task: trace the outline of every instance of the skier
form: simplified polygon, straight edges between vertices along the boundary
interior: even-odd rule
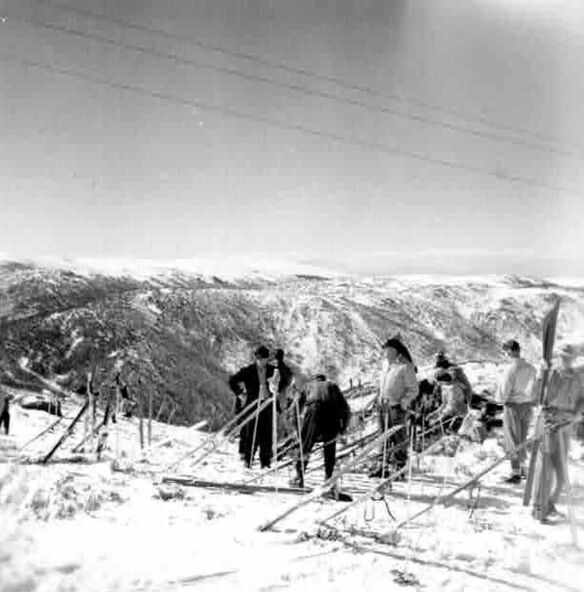
[[[572,367],[576,352],[572,345],[566,345],[559,349],[560,367],[553,369],[549,375],[545,397],[542,409],[542,417],[536,426],[535,436],[542,438],[535,467],[533,498],[534,502],[532,514],[535,519],[545,522],[549,516],[558,515],[556,504],[566,480],[568,450],[572,423],[584,407],[584,386],[579,376]],[[549,365],[543,360],[537,375],[535,390],[540,393],[543,374]]]
[[[320,440],[324,442],[325,476],[325,481],[332,477],[336,461],[336,440],[339,435],[344,433],[349,423],[350,415],[350,408],[344,396],[336,383],[326,379],[325,374],[317,374],[306,386],[304,390],[306,397],[304,415],[301,433],[301,446],[296,465],[297,477],[292,480],[291,485],[304,488],[304,474],[308,464],[309,456],[316,442]]]
[[[407,410],[418,395],[418,385],[411,355],[398,334],[387,340],[382,346],[386,357],[387,367],[382,373],[380,381],[380,390],[377,400],[380,427],[382,432],[386,432],[390,428],[405,423]],[[407,448],[399,445],[404,439],[404,429],[382,443],[376,468],[368,475],[372,477],[385,477],[389,472],[391,445],[395,447],[393,455],[397,470],[404,468],[407,462]]]
[[[503,422],[504,444],[506,453],[512,454],[516,448],[525,442],[532,415],[535,391],[534,386],[536,371],[534,367],[522,358],[520,345],[516,340],[510,339],[503,344],[503,350],[511,360],[504,370],[497,388],[496,395],[497,402],[503,405]],[[526,457],[526,452],[524,448],[511,457],[511,474],[505,481],[509,483],[518,483],[527,475],[524,464]]]
[[[266,399],[270,397],[269,383],[276,369],[269,362],[269,350],[261,344],[254,352],[255,362],[242,368],[235,374],[229,378],[229,385],[236,398],[235,412],[239,413],[252,402],[258,399],[258,406]],[[242,421],[254,413],[256,418],[249,422],[240,430],[239,451],[246,467],[250,468],[257,448],[259,445],[261,468],[270,467],[272,455],[272,405],[267,405],[261,412],[257,412],[257,407],[249,411]]]

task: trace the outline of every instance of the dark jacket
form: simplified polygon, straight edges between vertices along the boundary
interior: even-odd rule
[[[348,426],[351,413],[350,408],[344,396],[336,383],[326,380],[320,380],[316,379],[309,382],[305,389],[306,395],[306,406],[317,406],[322,413],[322,430],[333,435],[344,432]]]
[[[293,376],[293,372],[285,362],[279,361],[276,367],[279,370],[280,378],[278,386],[278,391],[281,392],[285,391],[290,385],[292,381]]]
[[[240,369],[238,372],[230,377],[228,382],[230,388],[235,395],[239,395],[245,392],[247,404],[259,397],[260,384],[257,365],[254,363]],[[274,367],[269,364],[266,367],[266,387],[269,393],[268,379],[274,374]],[[245,391],[241,388],[241,383],[243,383]]]

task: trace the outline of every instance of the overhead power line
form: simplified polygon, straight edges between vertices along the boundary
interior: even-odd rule
[[[524,185],[558,193],[574,195],[580,194],[575,190],[508,173],[489,171],[483,168],[385,145],[352,138],[326,130],[321,130],[297,124],[289,123],[246,113],[227,107],[217,106],[203,101],[188,99],[163,92],[154,91],[73,70],[58,67],[51,64],[27,59],[8,54],[0,54],[0,60],[13,62],[29,67],[57,73],[61,75],[86,81],[91,83],[157,99],[161,101],[218,113],[233,118],[262,124],[288,131],[292,131],[354,147],[361,147],[369,150],[428,163],[457,170],[461,170],[482,176],[495,178],[506,182]]]
[[[486,139],[525,147],[536,150],[574,159],[584,159],[584,154],[578,154],[521,140],[507,137],[419,115],[403,113],[390,108],[371,105],[361,100],[343,97],[329,92],[310,89],[301,85],[282,82],[266,77],[253,74],[247,74],[236,69],[211,65],[197,60],[182,57],[174,53],[156,50],[137,45],[114,40],[106,37],[50,23],[38,21],[19,16],[11,16],[10,18],[31,25],[82,39],[87,39],[111,46],[138,53],[172,61],[179,64],[226,74],[246,80],[290,90],[294,92],[364,109],[369,112],[382,114],[396,118],[408,120]]]
[[[556,136],[543,134],[527,129],[509,125],[484,117],[472,116],[457,110],[410,98],[399,94],[382,92],[368,85],[348,82],[337,77],[319,73],[303,68],[292,66],[283,62],[269,59],[246,52],[238,51],[200,40],[172,34],[163,29],[141,25],[122,19],[115,18],[107,15],[49,0],[33,0],[35,3],[82,16],[167,39],[204,50],[217,53],[263,65],[267,67],[307,77],[307,78],[333,84],[341,88],[359,92],[382,99],[388,100],[450,116],[455,117],[468,123],[484,125],[500,131],[526,136],[545,142],[551,142],[556,145],[565,144],[564,140]],[[560,153],[572,154],[574,149],[579,151],[584,150],[583,146],[577,145],[571,150],[560,148],[554,149]]]

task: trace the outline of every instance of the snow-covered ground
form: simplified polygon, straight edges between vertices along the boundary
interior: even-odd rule
[[[510,469],[506,462],[487,475],[471,499],[465,490],[446,507],[437,504],[428,513],[397,531],[382,500],[353,507],[332,523],[336,529],[317,524],[345,504],[319,498],[283,520],[272,531],[260,532],[257,527],[300,501],[300,495],[280,492],[246,494],[227,490],[189,487],[160,482],[170,464],[208,435],[200,431],[154,423],[153,443],[169,440],[166,445],[154,446],[146,461],[141,459],[138,443],[138,419],[122,420],[109,437],[110,448],[100,463],[88,455],[72,454],[71,449],[83,436],[83,425],[78,428],[67,446],[47,465],[22,463],[23,458],[37,459],[47,452],[63,430],[48,434],[19,452],[20,447],[56,418],[39,411],[26,411],[13,404],[13,436],[0,436],[0,591],[219,590],[396,590],[405,587],[428,590],[583,590],[584,551],[572,545],[568,521],[543,526],[531,518],[529,509],[522,506],[522,488],[501,482]],[[503,454],[496,435],[481,445],[462,441],[453,457],[442,454],[413,460],[411,479],[394,484],[385,501],[397,521],[403,520],[482,469]],[[235,442],[227,441],[194,468],[188,458],[173,471],[209,480],[242,483],[260,476],[260,469],[244,470],[238,460]],[[574,440],[569,461],[578,534],[584,546],[584,465],[582,445]],[[362,472],[343,477],[342,489],[356,496],[367,491],[373,482]],[[260,483],[285,485],[292,474],[289,467],[260,479]],[[318,485],[323,479],[322,468],[310,473],[309,485]],[[309,466],[317,467],[321,456],[315,453]],[[69,417],[76,413],[72,403],[64,408]]]

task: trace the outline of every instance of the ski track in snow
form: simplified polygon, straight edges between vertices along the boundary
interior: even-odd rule
[[[148,462],[140,462],[137,419],[119,422],[120,470],[112,470],[111,462],[116,448],[116,431],[110,431],[110,448],[103,462],[70,462],[72,446],[82,438],[82,425],[77,429],[66,450],[59,451],[48,466],[15,463],[18,448],[56,418],[40,412],[23,410],[13,405],[13,436],[0,436],[0,508],[0,589],[41,591],[186,590],[381,590],[401,590],[396,577],[403,573],[418,584],[410,589],[466,591],[485,590],[579,590],[584,572],[584,551],[572,547],[567,523],[549,526],[536,523],[521,503],[521,490],[501,483],[509,468],[506,462],[484,479],[476,511],[469,517],[469,494],[464,490],[449,506],[438,506],[401,530],[397,544],[384,544],[366,535],[384,536],[392,532],[392,523],[381,500],[351,509],[334,522],[340,533],[318,526],[316,522],[340,508],[338,503],[319,499],[285,519],[272,531],[261,533],[257,527],[299,501],[299,496],[280,493],[248,494],[159,483],[160,470],[206,436],[201,432],[153,423],[154,443],[171,437],[170,444],[153,449]],[[447,493],[503,454],[496,437],[491,437],[483,445],[463,443],[454,457],[437,455],[413,463],[412,481],[395,483],[386,501],[399,521],[432,501],[438,493]],[[238,460],[235,442],[226,441],[194,469],[186,459],[176,472],[216,481],[245,482],[259,475],[260,469],[244,470]],[[574,441],[571,456],[571,477],[580,537],[584,536],[584,473],[583,446]],[[365,474],[355,473],[343,478],[342,488],[355,496],[367,491],[372,483]],[[29,456],[38,458],[59,436],[53,432],[24,449]],[[324,478],[319,454],[312,455],[308,485],[317,486]],[[286,485],[291,469],[282,469],[278,475],[266,475],[260,483]],[[159,490],[179,497],[162,501]],[[73,405],[66,405],[64,412],[69,416],[75,413]]]

